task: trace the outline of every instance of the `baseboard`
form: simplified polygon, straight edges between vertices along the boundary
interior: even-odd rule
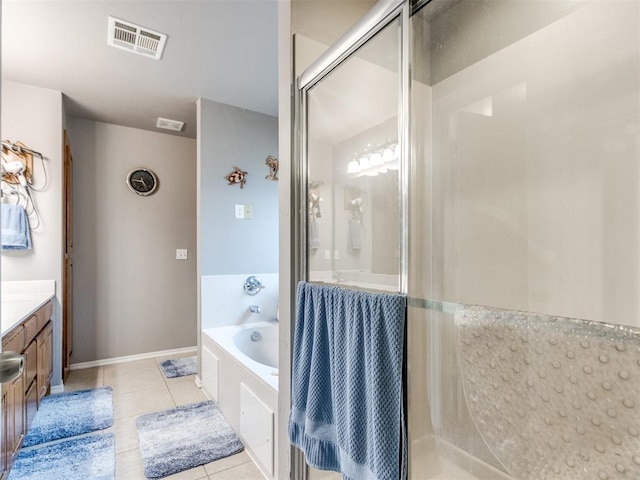
[[[146,353],[100,360],[70,364],[70,370],[77,370],[96,367],[127,362],[152,358],[163,356],[166,356],[197,352],[197,346],[192,347],[188,347],[176,349],[152,352]]]
[[[63,393],[64,391],[64,385],[62,384],[53,386],[51,386],[50,391],[51,394],[56,394]]]

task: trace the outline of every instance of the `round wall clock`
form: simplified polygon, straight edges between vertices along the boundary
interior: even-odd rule
[[[156,174],[150,170],[143,168],[135,168],[129,172],[126,178],[127,184],[132,191],[140,195],[145,196],[150,195],[155,192],[158,184],[158,180]]]

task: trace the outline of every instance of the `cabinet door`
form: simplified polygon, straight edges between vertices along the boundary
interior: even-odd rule
[[[38,394],[37,381],[34,379],[25,393],[25,435],[28,430],[38,409]]]
[[[52,374],[52,358],[53,336],[52,324],[50,321],[41,332],[37,335],[37,347],[38,351],[37,358],[37,375],[36,375],[38,390],[38,398],[39,400],[45,396],[48,392]]]
[[[0,455],[0,464],[1,470],[0,477],[4,479],[6,477],[8,469],[8,460],[10,452],[9,447],[9,413],[7,392],[10,388],[7,384],[2,387],[2,431]]]
[[[9,409],[9,436],[10,454],[12,458],[16,455],[21,444],[24,433],[25,414],[24,403],[24,373],[11,382],[7,390]]]
[[[24,354],[25,376],[25,386],[30,386],[36,376],[37,372],[37,341],[34,339],[25,350]]]

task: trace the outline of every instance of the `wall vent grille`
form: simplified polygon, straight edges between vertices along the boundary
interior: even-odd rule
[[[124,20],[109,16],[108,27],[108,45],[151,58],[159,60],[162,56],[166,43],[167,35],[149,29]]]
[[[178,132],[182,131],[184,126],[184,122],[158,117],[156,127],[158,128],[165,129]]]

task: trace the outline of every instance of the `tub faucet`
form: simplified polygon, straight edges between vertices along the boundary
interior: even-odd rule
[[[261,290],[265,288],[265,287],[256,276],[249,276],[245,281],[243,285],[244,290],[248,295],[253,296],[257,295]]]
[[[258,315],[261,311],[260,306],[256,305],[252,305],[249,307],[249,311],[253,313],[258,313]]]

